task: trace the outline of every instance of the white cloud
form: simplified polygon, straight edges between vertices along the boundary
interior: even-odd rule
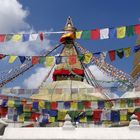
[[[25,79],[23,83],[26,88],[28,88],[32,89],[33,88],[34,89],[39,87],[37,86],[41,86],[40,85],[44,79],[45,77],[48,73],[50,69],[46,68],[37,68],[35,71],[35,73],[31,75],[31,76],[26,79]],[[51,82],[52,80],[52,72],[49,77],[45,83],[46,84]]]
[[[30,28],[30,26],[26,21],[26,17],[27,17],[29,13],[28,10],[24,10],[22,5],[16,0],[0,0],[0,32],[3,33],[16,32],[22,30],[26,30]]]

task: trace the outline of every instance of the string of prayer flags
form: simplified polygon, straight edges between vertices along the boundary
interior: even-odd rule
[[[98,29],[88,30],[76,31],[76,39],[80,39],[81,38],[86,40],[89,39],[96,40],[101,39],[101,40],[105,39],[114,38],[121,39],[127,37],[125,36],[130,37],[136,35],[140,35],[140,24],[136,24],[138,25],[132,25],[117,27],[108,28]]]

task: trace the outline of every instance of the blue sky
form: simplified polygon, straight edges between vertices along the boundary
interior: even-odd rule
[[[135,24],[140,23],[140,7],[139,9],[140,1],[138,0],[129,0],[131,1],[125,0],[88,0],[72,0],[68,1],[64,0],[20,0],[19,2],[23,7],[21,8],[29,12],[27,17],[23,20],[30,25],[30,28],[32,28],[36,31],[49,31],[47,30],[59,31],[63,28],[66,22],[67,17],[70,16],[72,17],[75,27],[79,30],[89,30],[97,28],[114,27],[125,25],[131,25]],[[136,36],[132,37],[123,39],[117,39],[99,40],[95,41],[91,40],[77,40],[80,44],[92,52],[105,51],[113,49],[117,49],[121,48],[135,46]],[[111,63],[107,55],[106,61],[111,64],[125,72],[130,73],[132,69],[133,59],[133,54],[129,58],[125,58],[121,59],[117,58],[114,62]],[[24,79],[28,78],[31,74],[35,72],[36,67],[31,70],[25,73],[14,81],[8,84],[7,87],[16,86],[21,86]],[[58,43],[60,35],[53,35],[48,37],[52,46]],[[0,62],[4,64],[1,69],[7,69],[10,67],[4,62]]]

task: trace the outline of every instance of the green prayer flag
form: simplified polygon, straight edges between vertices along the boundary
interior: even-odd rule
[[[91,38],[91,31],[83,31],[82,34],[81,38],[86,40]]]
[[[131,26],[127,26],[126,29],[126,33],[128,37],[135,35],[134,34],[134,26],[132,24]]]
[[[133,100],[131,99],[127,99],[127,103],[128,107],[133,107]]]
[[[86,116],[92,116],[93,115],[93,111],[91,110],[89,110],[85,112],[86,114]]]
[[[11,40],[13,36],[12,34],[7,34],[6,37],[6,41],[11,41]]]
[[[83,102],[78,102],[78,110],[83,110],[84,108]]]
[[[44,63],[46,59],[44,56],[40,56],[39,61],[40,64],[44,64]]]
[[[51,106],[50,107],[50,102],[45,102],[45,109],[46,109],[50,110]]]
[[[78,59],[79,61],[83,61],[84,59],[84,55],[78,55]]]

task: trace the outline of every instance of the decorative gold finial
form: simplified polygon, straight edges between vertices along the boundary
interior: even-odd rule
[[[66,26],[65,24],[64,31],[74,31],[72,32],[76,31],[76,29],[73,25],[72,18],[69,16],[67,19]]]

